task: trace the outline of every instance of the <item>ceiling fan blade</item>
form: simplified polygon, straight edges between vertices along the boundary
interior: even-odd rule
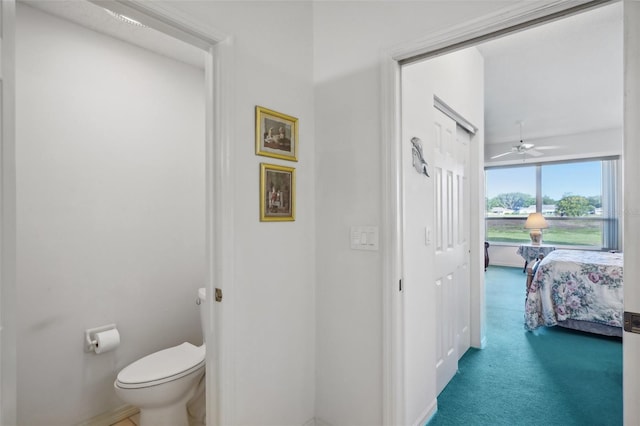
[[[513,153],[513,151],[509,152],[507,152],[496,155],[491,157],[491,159],[494,159],[499,158],[504,156],[509,155]]]
[[[536,157],[544,155],[543,153],[535,149],[529,149],[528,151],[527,149],[525,153],[528,155],[532,155],[530,156]]]
[[[528,150],[534,147],[536,145],[529,143],[521,143],[520,145],[524,150]]]
[[[538,150],[551,150],[558,149],[561,147],[557,146],[542,146],[535,148]]]

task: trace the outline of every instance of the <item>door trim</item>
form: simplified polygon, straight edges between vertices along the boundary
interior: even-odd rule
[[[624,290],[624,311],[640,312],[640,286],[632,284],[640,271],[636,260],[640,254],[639,236],[640,226],[640,192],[632,187],[640,177],[640,170],[631,164],[640,157],[640,147],[637,142],[640,135],[640,123],[636,120],[640,103],[640,85],[636,77],[640,67],[640,27],[637,22],[640,15],[640,5],[637,1],[625,0],[623,5],[624,11],[624,56],[625,60],[624,73],[624,88],[625,92],[624,105],[624,136],[623,161],[628,158],[629,167],[623,166],[623,203],[623,244],[625,253],[624,268],[627,284]],[[640,408],[637,403],[640,392],[640,368],[637,364],[637,355],[640,351],[640,336],[634,333],[623,332],[623,424],[628,425],[638,424],[640,417]]]
[[[447,53],[477,43],[539,25],[593,8],[612,3],[616,0],[547,0],[538,2],[522,2],[507,6],[499,11],[445,30],[428,34],[425,38],[397,46],[382,52],[380,59],[382,116],[381,121],[382,140],[391,142],[382,144],[382,216],[383,330],[383,408],[383,425],[405,424],[404,411],[403,354],[403,309],[401,293],[398,289],[398,283],[402,278],[402,209],[401,144],[400,81],[401,65]],[[473,300],[481,300],[472,309],[472,346],[483,347],[485,343],[484,306],[484,297],[476,298],[473,293]],[[471,227],[470,247],[480,247],[484,239],[479,219],[483,212],[480,197],[472,197],[470,217],[478,219],[478,225]],[[483,148],[472,144],[472,158],[470,175],[480,174]],[[478,270],[481,258],[472,254],[470,267],[472,271]],[[472,289],[476,286],[472,272]],[[432,404],[436,401],[425,401],[425,404]]]
[[[479,128],[473,124],[452,108],[443,100],[436,95],[434,95],[434,107],[441,112],[456,122],[456,124],[472,136],[476,134]]]
[[[234,368],[232,339],[227,327],[233,323],[233,286],[234,220],[232,200],[235,192],[232,176],[232,146],[231,109],[227,106],[232,105],[233,72],[232,67],[233,43],[231,38],[195,20],[181,11],[163,3],[138,0],[90,0],[99,3],[106,3],[112,10],[114,3],[125,12],[158,30],[202,49],[205,53],[205,209],[206,275],[205,279],[208,298],[208,323],[203,331],[207,343],[206,360],[206,386],[210,391],[206,393],[207,426],[215,426],[235,423],[233,373]],[[223,289],[225,296],[225,304],[214,302],[215,288]]]
[[[0,7],[2,17],[1,60],[1,80],[0,93],[2,105],[2,129],[0,153],[0,297],[0,425],[17,425],[17,358],[16,343],[17,339],[16,310],[16,201],[15,118],[15,0],[3,0]]]

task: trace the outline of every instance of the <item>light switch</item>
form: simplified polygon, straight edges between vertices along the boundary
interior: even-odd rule
[[[365,250],[376,251],[379,247],[379,234],[378,227],[374,226],[352,226],[350,229],[351,248],[357,250]]]
[[[352,248],[355,246],[359,245],[360,243],[361,234],[360,233],[355,227],[351,227],[351,246]]]

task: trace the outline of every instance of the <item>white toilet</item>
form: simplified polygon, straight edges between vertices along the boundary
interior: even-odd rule
[[[191,399],[199,382],[205,371],[205,343],[198,347],[186,342],[177,346],[159,351],[137,360],[120,371],[114,384],[116,394],[124,401],[140,409],[140,426],[168,425],[173,426],[188,426],[187,402]],[[206,310],[203,304],[206,299],[206,290],[202,287],[198,292],[198,303],[200,307],[200,317],[204,336],[204,329]]]

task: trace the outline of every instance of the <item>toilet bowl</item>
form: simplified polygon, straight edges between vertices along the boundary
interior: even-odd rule
[[[179,345],[150,354],[132,363],[120,371],[114,383],[116,394],[124,401],[140,409],[140,426],[147,426],[164,425],[171,426],[188,426],[187,403],[194,394],[197,385],[205,372],[205,360],[206,348],[205,344],[199,347],[186,342]],[[198,295],[201,314],[204,310],[205,293],[204,289],[200,289]]]

